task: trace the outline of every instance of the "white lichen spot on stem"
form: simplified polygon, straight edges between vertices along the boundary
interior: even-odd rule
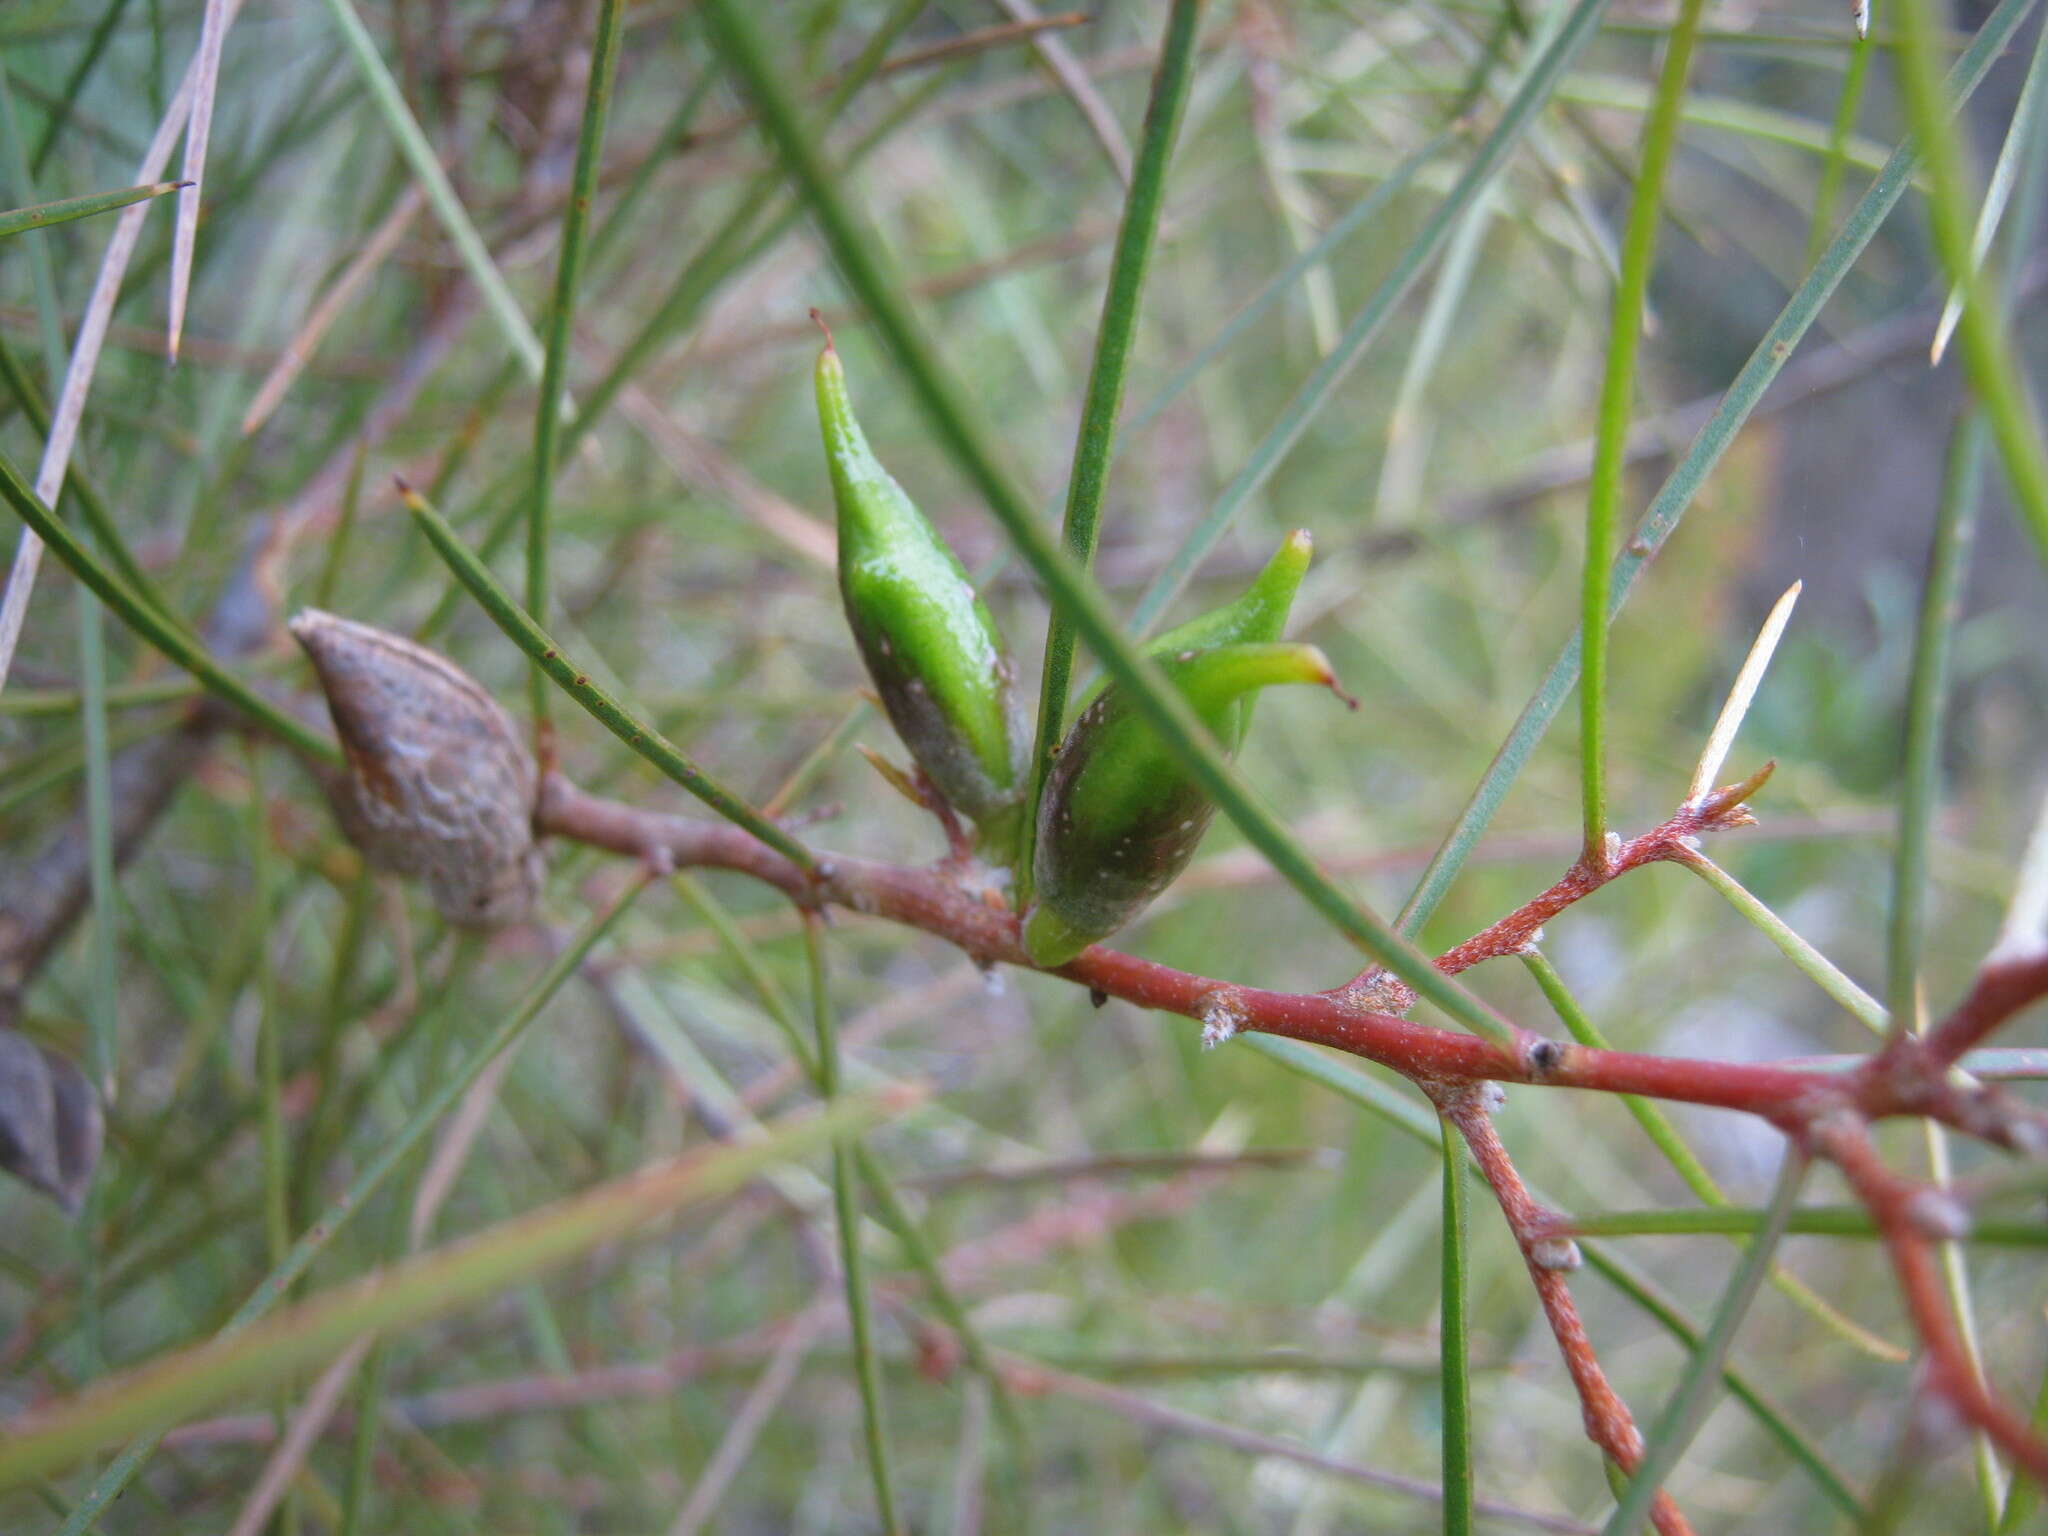
[[[1397,1016],[1405,1015],[1417,1002],[1417,992],[1383,967],[1375,966],[1368,969],[1339,991],[1338,995],[1345,1002],[1366,1011]]]
[[[1940,1241],[1960,1241],[1969,1235],[1973,1223],[1968,1209],[1952,1195],[1939,1189],[1923,1188],[1911,1195],[1907,1202],[1907,1213],[1912,1222],[1925,1236]]]
[[[1240,995],[1228,989],[1219,989],[1208,993],[1200,1000],[1199,1017],[1202,1024],[1202,1045],[1205,1050],[1214,1049],[1235,1036],[1246,1023],[1248,1015]]]
[[[1527,1251],[1530,1264],[1546,1270],[1565,1272],[1576,1270],[1583,1265],[1583,1256],[1576,1242],[1566,1238],[1548,1238],[1531,1243]]]

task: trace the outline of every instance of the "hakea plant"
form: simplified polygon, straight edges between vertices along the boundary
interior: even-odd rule
[[[523,915],[536,873],[535,835],[581,842],[668,868],[737,869],[777,887],[807,912],[836,906],[908,925],[950,941],[981,963],[1047,968],[1095,994],[1200,1020],[1211,1045],[1244,1033],[1304,1041],[1363,1057],[1408,1076],[1441,1111],[1498,1197],[1583,1402],[1588,1434],[1623,1475],[1640,1466],[1646,1441],[1593,1356],[1565,1278],[1580,1263],[1579,1228],[1528,1192],[1490,1122],[1500,1082],[1602,1091],[1753,1112],[1787,1136],[1789,1169],[1768,1230],[1785,1230],[1799,1170],[1812,1158],[1838,1165],[1884,1238],[1926,1353],[1922,1391],[2008,1454],[2026,1476],[2048,1479],[2048,1449],[2015,1411],[1990,1396],[1964,1348],[1940,1285],[1935,1250],[1970,1231],[1968,1192],[1935,1188],[1892,1170],[1877,1154],[1871,1130],[1888,1117],[1916,1116],[2029,1158],[2048,1153],[2048,1116],[1958,1067],[1971,1050],[2048,991],[2048,872],[2035,857],[2008,930],[1966,997],[1924,1035],[1892,1029],[1881,1051],[1856,1064],[1753,1064],[1644,1056],[1546,1036],[1512,1024],[1501,1040],[1407,1019],[1416,989],[1379,964],[1327,992],[1276,993],[1181,971],[1089,941],[1114,932],[1183,867],[1213,809],[1149,725],[1108,686],[1091,691],[1045,786],[1029,904],[1020,913],[953,853],[928,868],[816,854],[799,860],[742,824],[676,818],[585,793],[557,771],[537,781],[499,706],[446,658],[365,625],[308,612],[293,620],[343,737],[349,769],[332,791],[346,832],[378,867],[422,879],[451,920],[501,923]],[[1715,872],[1702,840],[1756,823],[1750,803],[1770,778],[1770,763],[1734,783],[1712,784],[1787,618],[1796,590],[1780,604],[1742,671],[1677,810],[1664,823],[1630,839],[1608,839],[1514,912],[1434,958],[1439,976],[1532,954],[1545,925],[1600,888],[1656,862]],[[1243,596],[1148,646],[1225,753],[1243,738],[1255,689],[1272,681],[1331,681],[1318,651],[1273,641],[1307,560],[1307,538],[1294,536]],[[521,610],[424,501],[407,495],[427,534],[491,614],[534,659],[563,672],[571,697],[701,795],[714,793],[688,761],[591,684]],[[961,750],[913,711],[904,741],[926,779]],[[855,633],[887,633],[858,584],[846,601]],[[1647,1510],[1660,1531],[1689,1528],[1661,1492]],[[917,670],[899,663],[877,685],[916,692]],[[1769,1245],[1756,1244],[1751,1279],[1760,1276]],[[944,550],[921,522],[908,536]],[[949,828],[954,820],[943,799],[927,801]]]
[[[778,888],[807,913],[840,906],[944,937],[982,964],[1046,968],[1094,994],[1199,1020],[1211,1045],[1245,1034],[1303,1041],[1366,1058],[1407,1076],[1435,1105],[1499,1200],[1582,1401],[1588,1435],[1622,1476],[1643,1468],[1646,1438],[1606,1378],[1581,1325],[1566,1276],[1580,1264],[1582,1229],[1527,1190],[1491,1123],[1501,1082],[1598,1091],[1750,1111],[1786,1135],[1788,1174],[1739,1280],[1758,1281],[1809,1159],[1839,1166],[1885,1241],[1926,1355],[1921,1389],[1959,1424],[1981,1431],[2029,1477],[2048,1479],[2048,1445],[1984,1388],[1942,1294],[1934,1252],[1971,1229],[1968,1192],[1935,1188],[1892,1170],[1878,1155],[1871,1131],[1886,1118],[1915,1116],[2029,1158],[2048,1153],[2048,1116],[1958,1068],[1968,1054],[2016,1014],[2048,994],[2048,861],[2034,858],[2011,925],[1967,996],[1926,1034],[1892,1029],[1882,1049],[1858,1063],[1770,1064],[1675,1059],[1621,1052],[1508,1025],[1500,1038],[1407,1019],[1418,993],[1395,957],[1326,992],[1279,993],[1185,972],[1098,944],[1173,879],[1214,810],[1143,716],[1118,700],[1116,683],[1091,691],[1045,784],[1031,894],[1020,912],[964,861],[948,799],[926,798],[955,845],[935,866],[884,864],[788,847],[788,832],[747,811],[725,822],[679,818],[585,793],[556,770],[534,781],[529,759],[484,691],[443,657],[367,626],[308,612],[293,621],[344,738],[348,770],[332,790],[346,832],[378,867],[422,878],[451,920],[494,922],[520,917],[535,877],[535,836],[561,838],[627,855],[661,869],[736,869]],[[1681,804],[1665,822],[1631,839],[1607,838],[1521,907],[1433,960],[1445,979],[1488,961],[1531,956],[1545,925],[1603,886],[1656,862],[1714,871],[1702,840],[1756,823],[1751,806],[1773,765],[1717,787],[1715,779],[1797,592],[1781,602],[1737,680]],[[1319,651],[1275,641],[1309,552],[1297,534],[1241,597],[1148,646],[1224,755],[1244,737],[1256,688],[1272,681],[1331,681]],[[709,802],[725,795],[674,747],[591,683],[505,592],[426,502],[406,492],[424,531],[493,618],[600,721]],[[929,790],[962,749],[914,710],[905,740]],[[1667,1534],[1690,1529],[1670,1497],[1644,1482],[1645,1514]],[[889,620],[859,609],[875,590],[854,585],[846,603],[856,634],[888,633]],[[916,664],[897,662],[884,687],[917,691]],[[1687,1381],[1708,1380],[1720,1357],[1703,1350]],[[921,521],[906,535],[927,549],[944,550]],[[902,647],[928,666],[957,659]],[[1117,893],[1108,903],[1090,896],[1096,880]],[[1660,1424],[1660,1450],[1679,1442]]]
[[[564,947],[530,1000],[432,1083],[425,1101],[290,1242],[277,1184],[271,1272],[215,1340],[19,1415],[0,1437],[0,1489],[30,1485],[133,1433],[74,1517],[88,1526],[135,1474],[165,1424],[349,1349],[370,1332],[432,1316],[758,1171],[771,1156],[831,1143],[834,1211],[878,1512],[897,1530],[861,1258],[862,1191],[922,1269],[932,1311],[928,1364],[965,1360],[997,1394],[1050,1381],[989,1350],[858,1131],[906,1101],[836,1103],[826,1116],[714,1157],[662,1164],[454,1249],[424,1255],[269,1315],[334,1235],[508,1049],[636,892],[659,872],[733,870],[777,890],[799,913],[815,1001],[812,1041],[789,1018],[791,1056],[828,1101],[842,1098],[821,931],[835,908],[944,939],[982,966],[1037,969],[1107,999],[1198,1021],[1206,1043],[1260,1047],[1444,1149],[1447,1213],[1474,1166],[1498,1202],[1579,1399],[1585,1431],[1620,1486],[1608,1531],[1691,1529],[1663,1483],[1696,1429],[1756,1286],[1795,1283],[1772,1266],[1775,1239],[1801,1223],[1800,1181],[1816,1161],[1839,1169],[1861,1209],[1822,1215],[1881,1238],[1919,1345],[1917,1441],[1979,1435],[2031,1485],[2048,1484],[2048,1441],[1987,1385],[1943,1286],[1943,1247],[1969,1235],[1981,1204],[2039,1184],[2048,1116],[1999,1086],[1981,1045],[2048,995],[2048,830],[2025,855],[2006,926],[1965,992],[1925,1029],[1913,1027],[1910,966],[1888,1013],[1777,925],[1780,946],[1881,1036],[1868,1056],[1788,1063],[1688,1059],[1607,1049],[1537,949],[1542,931],[1591,894],[1654,863],[1689,868],[1740,904],[1750,899],[1707,855],[1706,840],[1752,825],[1772,765],[1716,782],[1790,612],[1791,593],[1767,623],[1670,817],[1628,839],[1609,830],[1602,780],[1608,615],[1875,227],[1863,212],[1850,219],[1689,458],[1677,506],[1661,502],[1611,561],[1633,362],[1652,243],[1636,220],[1626,245],[1587,541],[1581,649],[1562,660],[1502,759],[1520,763],[1583,663],[1584,842],[1553,885],[1435,957],[1340,889],[1245,786],[1233,762],[1266,686],[1336,683],[1321,651],[1283,636],[1310,542],[1294,534],[1238,598],[1145,643],[1090,576],[1090,560],[1165,171],[1192,70],[1200,5],[1175,0],[1114,255],[1059,544],[1048,535],[944,368],[768,58],[744,0],[706,0],[710,39],[945,446],[970,476],[1051,602],[1035,741],[1018,706],[1011,653],[960,562],[874,453],[853,416],[842,363],[828,344],[814,378],[838,523],[838,584],[855,646],[913,767],[888,773],[939,821],[947,851],[936,863],[867,860],[816,848],[791,819],[731,791],[570,655],[548,629],[548,490],[581,224],[565,248],[536,436],[546,446],[529,511],[529,601],[522,607],[427,500],[401,484],[402,497],[440,558],[535,668],[537,702],[564,696],[715,814],[683,817],[579,788],[549,750],[531,751],[489,691],[425,644],[315,610],[293,618],[340,744],[241,679],[134,577],[124,549],[102,560],[1,457],[0,495],[96,597],[215,696],[187,727],[200,736],[234,712],[308,759],[368,864],[421,882],[449,923],[485,928],[530,920],[549,838],[639,860],[641,877]],[[1768,1211],[1723,1213],[1749,1244],[1713,1320],[1647,1434],[1608,1379],[1579,1316],[1570,1278],[1612,1224],[1555,1211],[1527,1187],[1493,1125],[1503,1083],[1624,1095],[1654,1137],[1669,1133],[1650,1100],[1748,1112],[1783,1137],[1783,1171]],[[1180,876],[1219,810],[1371,963],[1327,990],[1274,991],[1164,965],[1111,941]],[[71,1206],[84,1198],[100,1131],[91,1083],[10,1028],[0,1032],[0,1163]],[[1878,1153],[1877,1126],[1913,1119],[2028,1160],[2018,1179],[1946,1185],[1902,1173]],[[1467,1530],[1474,1509],[1455,1219],[1445,1221],[1445,1528]],[[1499,960],[1527,964],[1574,1035],[1563,1040],[1499,1015],[1455,979]],[[1575,6],[1481,150],[1495,168],[1599,18]],[[1684,4],[1637,187],[1649,233],[1700,6]],[[2,1007],[84,906],[80,896],[28,933],[0,922]],[[1922,136],[1941,149],[1928,37],[1909,35],[1909,95]],[[1301,1044],[1376,1062],[1415,1086],[1435,1116]],[[1490,774],[1442,866],[1454,872],[1514,769]],[[2025,14],[2002,6],[1961,62],[1981,76]],[[1070,668],[1082,644],[1106,674],[1068,716]],[[1963,333],[1979,355],[1996,351],[1995,321],[1973,292]],[[1867,194],[1879,219],[1911,179],[1911,153]],[[592,67],[583,150],[601,133],[608,68]],[[1817,1458],[1801,1458],[1849,1514],[1870,1513]],[[423,1242],[441,1184],[423,1178],[412,1237]],[[1953,245],[1952,178],[1935,165],[1938,211]],[[595,171],[580,159],[572,220],[587,215]],[[1476,168],[1455,195],[1479,198],[1490,183]],[[607,0],[600,25],[616,48],[619,7]],[[458,1165],[473,1124],[442,1143]],[[1846,1332],[1818,1296],[1799,1300]]]

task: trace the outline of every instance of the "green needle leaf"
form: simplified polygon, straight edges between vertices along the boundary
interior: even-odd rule
[[[1174,0],[1152,85],[1143,134],[1123,212],[1109,276],[1071,470],[1062,537],[1067,553],[1083,571],[1092,569],[1101,506],[1124,391],[1126,367],[1137,324],[1143,285],[1164,200],[1166,173],[1189,90],[1202,11],[1202,0]],[[1056,609],[1048,625],[1023,856],[1017,867],[1028,874],[1036,805],[1061,737],[1070,684],[1076,635],[1072,620]]]
[[[1603,1530],[1603,1536],[1632,1536],[1643,1522],[1665,1477],[1676,1465],[1706,1416],[1713,1386],[1720,1376],[1735,1334],[1750,1307],[1782,1235],[1808,1166],[1804,1155],[1788,1145],[1766,1221],[1731,1278],[1704,1338],[1694,1350],[1684,1373],[1646,1442],[1644,1453],[1617,1508]]]
[[[1607,614],[1609,624],[1626,602],[1642,572],[1675,531],[1687,508],[1826,304],[1910,186],[1919,155],[1917,140],[1902,143],[1755,347],[1714,412],[1665,483],[1614,563]],[[1578,680],[1582,636],[1572,635],[1525,707],[1399,916],[1401,932],[1413,935],[1433,913]],[[1951,111],[1969,98],[2032,10],[2033,0],[2001,0],[1951,71],[1946,90]]]
[[[184,182],[164,182],[54,201],[34,206],[0,212],[0,239],[103,213],[178,190]]]
[[[1071,561],[1043,527],[1029,501],[994,455],[987,431],[971,414],[966,395],[940,363],[907,305],[875,235],[854,218],[742,0],[709,0],[704,13],[714,46],[756,104],[763,127],[781,151],[852,291],[864,302],[910,380],[939,437],[985,497],[1016,548],[1113,679],[1123,684],[1177,757],[1242,832],[1335,928],[1467,1028],[1511,1051],[1516,1037],[1511,1026],[1433,966],[1428,957],[1334,884],[1217,751],[1189,704],[1129,639],[1098,585]]]
[[[0,455],[0,495],[68,569],[140,636],[199,681],[212,693],[237,707],[277,737],[313,761],[340,765],[341,751],[331,738],[318,734],[265,699],[214,660],[201,645],[119,581],[43,503],[4,455]]]
[[[634,751],[720,815],[742,827],[806,871],[813,867],[814,858],[803,846],[708,775],[641,717],[634,714],[594,684],[512,598],[434,508],[408,487],[401,485],[401,495],[436,551],[502,631],[589,714]]]
[[[1467,1219],[1469,1164],[1461,1137],[1450,1119],[1439,1116],[1443,1161],[1441,1173],[1443,1199],[1442,1226],[1440,1344],[1440,1377],[1442,1400],[1442,1481],[1444,1493],[1443,1536],[1468,1536],[1473,1528],[1474,1504],[1469,1368],[1469,1325],[1467,1283]]]

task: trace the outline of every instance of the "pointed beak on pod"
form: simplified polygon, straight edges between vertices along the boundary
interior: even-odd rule
[[[1023,827],[1026,737],[1015,697],[1012,666],[989,610],[976,594],[959,560],[873,453],[851,409],[843,366],[828,337],[814,374],[817,402],[837,511],[839,583],[846,615],[884,711],[930,783],[952,807],[977,824],[980,851],[994,863],[1011,862]]]
[[[1173,882],[1187,866],[1213,815],[1214,803],[1167,748],[1140,710],[1113,684],[1084,708],[1056,758],[1040,802],[1033,864],[1034,902],[1023,926],[1023,946],[1036,965],[1056,968],[1126,924]],[[1313,683],[1338,691],[1332,667],[1318,647],[1302,644],[1251,642],[1188,650],[1156,659],[1226,753],[1234,749],[1249,701],[1266,686]]]
[[[1292,606],[1311,559],[1314,541],[1306,529],[1289,534],[1250,586],[1234,600],[1153,637],[1143,649],[1155,660],[1230,644],[1280,641]],[[1252,700],[1247,696],[1234,707],[1230,730],[1220,738],[1230,751],[1240,745],[1249,727]],[[1107,683],[1098,681],[1081,699],[1081,712],[1100,695]]]
[[[531,910],[539,889],[541,866],[532,826],[537,789],[536,765],[504,712],[478,683],[441,656],[395,634],[312,609],[293,616],[288,627],[312,662],[347,760],[346,772],[327,785],[345,834],[374,867],[423,881],[438,911],[453,925],[489,928],[520,920]]]

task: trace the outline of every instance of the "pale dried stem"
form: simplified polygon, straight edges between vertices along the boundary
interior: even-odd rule
[[[1133,155],[1116,117],[1086,71],[1059,37],[1043,30],[1032,32],[1029,43],[1061,90],[1068,95],[1099,144],[1121,183],[1128,187],[1133,175]],[[1030,0],[997,0],[998,6],[1018,24],[1040,25],[1044,19]]]
[[[841,1032],[842,1050],[851,1057],[874,1045],[895,1032],[977,992],[986,983],[982,971],[971,962],[963,962],[908,991],[886,999],[851,1020]],[[803,1081],[803,1068],[792,1060],[782,1059],[747,1085],[740,1098],[749,1110],[758,1114]]]
[[[239,426],[243,436],[254,434],[265,424],[307,366],[323,338],[373,272],[388,258],[425,204],[425,197],[417,182],[408,182],[389,212],[314,305],[259,386]]]
[[[241,345],[188,329],[181,343],[180,358],[220,369],[261,374],[275,366],[282,353],[276,349]],[[158,357],[168,355],[162,327],[113,321],[105,330],[104,347]],[[358,352],[320,362],[316,371],[323,378],[361,381],[382,379],[389,371],[389,360],[366,352]],[[33,307],[0,303],[0,324],[14,330],[34,333],[40,322]]]
[[[192,104],[187,118],[182,178],[186,185],[178,192],[172,256],[166,351],[171,364],[177,363],[189,296],[206,163],[225,36],[239,0],[205,0],[194,66],[197,71]]]
[[[713,1455],[669,1529],[668,1536],[694,1536],[714,1514],[729,1485],[744,1464],[760,1434],[796,1380],[804,1358],[820,1330],[815,1311],[785,1331],[765,1369],[732,1418]]]
[[[524,1414],[567,1411],[610,1401],[661,1399],[711,1372],[743,1367],[769,1357],[793,1328],[821,1332],[845,1326],[844,1300],[835,1292],[825,1292],[805,1310],[716,1343],[692,1345],[655,1358],[465,1384],[393,1401],[388,1410],[391,1419],[424,1430]],[[1095,1246],[1130,1224],[1183,1211],[1213,1185],[1213,1176],[1195,1175],[1135,1196],[1113,1195],[1069,1203],[1030,1216],[949,1251],[941,1263],[949,1282],[964,1286],[1037,1263],[1060,1250]],[[184,1425],[169,1432],[165,1442],[172,1447],[274,1443],[277,1433],[274,1419],[268,1414],[236,1414]],[[745,1235],[778,1201],[757,1183],[753,1196],[734,1208]],[[908,1278],[875,1287],[879,1303],[901,1309],[918,1282]],[[729,1258],[727,1247],[709,1237],[686,1255],[692,1265]],[[945,1331],[920,1319],[918,1330],[936,1337]],[[345,1417],[333,1425],[336,1433],[348,1428]]]
[[[427,1244],[436,1216],[460,1176],[491,1113],[504,1078],[517,1055],[509,1050],[492,1061],[466,1092],[436,1142],[430,1159],[421,1176],[409,1219],[408,1238],[416,1250]]]
[[[1064,262],[1089,253],[1113,238],[1119,225],[1116,217],[1097,217],[1073,223],[1052,234],[1021,243],[997,255],[914,280],[907,290],[916,297],[931,299],[953,297],[1019,271]],[[719,331],[713,321],[672,365],[649,371],[657,393],[673,385],[681,375],[715,364],[758,358],[765,348],[799,342],[814,343],[818,325],[807,318],[800,318]],[[866,319],[858,309],[821,309],[823,321],[836,331],[851,330]],[[1162,218],[1162,239],[1173,219],[1189,211],[1189,205],[1176,202]],[[753,306],[730,306],[753,320]]]
[[[131,205],[119,211],[70,354],[34,486],[39,501],[54,509],[58,504],[90,388],[125,274],[153,199]],[[24,530],[0,605],[0,687],[5,687],[41,562],[42,543],[31,530]],[[159,182],[198,93],[202,59],[195,56],[140,162],[133,185]],[[224,29],[239,8],[240,0],[219,0]]]
[[[263,1468],[229,1532],[229,1536],[260,1536],[312,1449],[328,1427],[353,1376],[375,1341],[367,1336],[352,1342],[324,1371],[297,1411]]]
[[[963,1408],[949,1501],[951,1536],[978,1536],[983,1524],[982,1479],[986,1460],[990,1413],[990,1395],[987,1383],[977,1377],[965,1383]]]
[[[2023,854],[2011,897],[1996,940],[1986,963],[2028,959],[2048,952],[2048,794],[2044,798]]]
[[[760,528],[806,560],[830,570],[836,563],[836,536],[833,527],[764,486],[708,442],[675,419],[638,385],[627,385],[619,395],[620,410],[684,483],[728,501]]]
[[[1329,1457],[1289,1440],[1190,1413],[1100,1381],[1014,1357],[998,1355],[999,1367],[1011,1388],[1021,1394],[1053,1394],[1099,1406],[1138,1426],[1222,1445],[1248,1454],[1276,1458],[1350,1481],[1403,1493],[1424,1501],[1441,1502],[1443,1489],[1436,1484]],[[1481,1497],[1473,1508],[1493,1519],[1545,1531],[1590,1534],[1591,1528],[1571,1518],[1540,1513]]]
[[[1777,601],[1760,630],[1738,673],[1699,759],[1686,796],[1688,806],[1708,795],[1760,686],[1802,590],[1804,582],[1795,582]]]

